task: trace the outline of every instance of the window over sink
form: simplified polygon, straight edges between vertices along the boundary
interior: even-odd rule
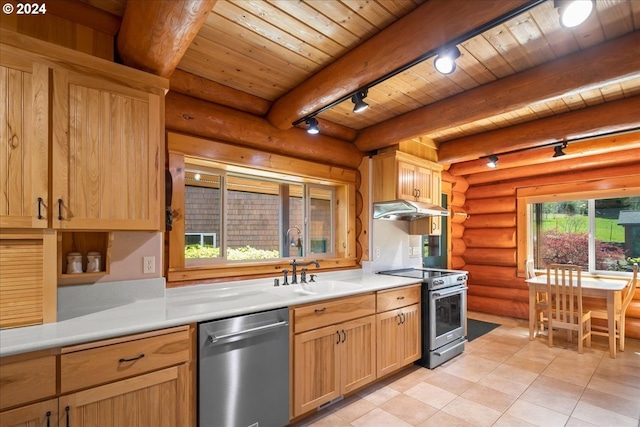
[[[256,261],[312,256],[319,257],[333,254],[333,237],[335,189],[329,185],[299,183],[284,179],[273,179],[212,169],[198,164],[190,164],[187,159],[185,166],[185,256],[187,265],[196,265],[215,260],[231,262]]]
[[[313,162],[168,132],[168,166],[172,179],[168,198],[172,221],[171,229],[167,234],[167,282],[193,282],[198,280],[267,277],[290,267],[292,260],[320,260],[320,269],[351,268],[357,266],[356,247],[356,186],[358,171]]]

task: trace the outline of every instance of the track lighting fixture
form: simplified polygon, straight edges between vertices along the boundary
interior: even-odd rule
[[[487,164],[488,167],[495,168],[497,167],[498,159],[499,158],[495,155],[490,155]]]
[[[575,27],[583,23],[591,14],[594,8],[594,0],[554,0],[554,7],[557,8],[560,16],[560,23],[562,27],[569,28]]]
[[[361,112],[365,110],[370,106],[362,100],[367,97],[368,91],[366,88],[362,90],[358,90],[354,95],[352,95],[351,99],[354,104],[353,113],[357,113]]]
[[[434,66],[437,71],[445,75],[450,74],[454,72],[456,68],[456,64],[455,60],[460,57],[460,52],[457,46],[451,46],[445,48],[438,52],[434,62]]]
[[[311,117],[305,120],[307,121],[305,122],[308,126],[307,131],[307,133],[312,134],[317,134],[320,132],[318,126],[318,121],[315,117]]]
[[[567,147],[567,143],[565,141],[563,144],[554,146],[554,151],[553,158],[563,156],[567,153],[562,152],[564,151],[562,150]]]

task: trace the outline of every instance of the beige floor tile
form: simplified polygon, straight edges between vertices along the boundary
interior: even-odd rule
[[[362,398],[378,406],[400,394],[400,392],[388,386],[386,386],[379,389],[373,391],[370,393],[362,394]]]
[[[638,419],[631,418],[603,408],[598,407],[582,401],[580,401],[572,414],[572,417],[603,427],[609,427],[613,426],[620,427],[638,427]]]
[[[592,424],[582,420],[580,420],[576,418],[570,417],[568,422],[566,423],[565,427],[598,427],[594,424]]]
[[[538,426],[551,427],[564,426],[567,421],[569,416],[560,413],[526,401],[522,399],[518,399],[505,413]]]
[[[418,427],[475,427],[475,425],[467,422],[461,419],[439,410],[436,414],[429,418],[423,423],[418,425]]]
[[[578,362],[571,362],[554,360],[541,374],[541,375],[569,382],[581,386],[586,386],[592,378],[595,368],[589,366],[585,367]]]
[[[332,414],[339,416],[343,420],[348,424],[354,420],[371,411],[378,406],[365,399],[355,399],[350,403],[340,407],[332,411]]]
[[[577,401],[583,393],[585,388],[566,381],[540,375],[536,379],[530,386],[529,388],[535,388],[548,391],[561,396],[573,399]]]
[[[501,412],[503,412],[515,401],[517,397],[491,388],[480,384],[472,384],[474,385],[460,395],[469,400]]]
[[[565,415],[571,415],[578,402],[580,396],[570,397],[558,393],[551,389],[530,387],[518,398],[530,402]]]
[[[513,381],[528,385],[532,383],[536,379],[538,375],[537,374],[521,368],[511,366],[504,364],[502,364],[495,369],[492,373],[506,378]]]
[[[294,424],[295,427],[351,427],[350,424],[334,414],[328,413],[321,416],[313,416],[298,423]]]
[[[476,383],[448,373],[440,369],[439,371],[425,379],[424,382],[430,384],[457,395],[461,394]]]
[[[444,390],[440,388],[423,382],[406,391],[405,394],[438,409],[442,408],[457,397],[457,395],[448,391]]]
[[[379,408],[377,408],[357,419],[352,422],[351,425],[357,427],[414,427],[399,418]]]
[[[457,356],[457,361],[447,366],[444,370],[448,373],[466,379],[470,381],[477,382],[495,369],[501,363],[472,355],[466,355]]]
[[[397,391],[403,392],[432,376],[436,372],[419,366],[418,369],[409,371],[403,376],[398,377],[394,377],[392,381],[389,381],[387,385]]]
[[[386,402],[379,407],[408,423],[415,426],[423,422],[434,414],[439,411],[433,407],[411,397],[405,394],[401,394]]]
[[[535,427],[535,425],[515,417],[508,414],[503,414],[496,422],[492,427]]]
[[[464,420],[478,427],[489,427],[495,423],[502,414],[502,412],[488,407],[462,397],[458,397],[443,408],[442,411],[456,417]]]
[[[513,381],[510,379],[503,376],[492,373],[490,373],[477,383],[505,393],[516,397],[522,394],[526,389],[529,386],[520,382]]]
[[[640,407],[640,379],[633,384],[638,387],[630,386],[625,382],[623,383],[619,382],[620,379],[625,380],[620,376],[600,376],[597,372],[588,384],[587,388],[632,400],[638,402]]]
[[[640,400],[631,400],[623,397],[617,396],[587,388],[579,401],[586,403],[635,419],[640,419]]]
[[[521,369],[537,374],[539,374],[545,370],[548,366],[549,362],[539,362],[528,358],[523,356],[518,356],[517,354],[504,361],[504,364]]]

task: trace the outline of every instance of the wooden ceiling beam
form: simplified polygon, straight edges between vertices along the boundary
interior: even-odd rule
[[[640,131],[639,131],[601,137],[572,143],[562,150],[566,156],[552,158],[554,151],[552,146],[531,150],[501,155],[499,156],[498,169],[502,171],[526,166],[545,165],[549,163],[561,162],[574,158],[582,158],[586,156],[601,155],[611,152],[635,149],[640,149]],[[487,173],[493,171],[486,166],[487,158],[453,164],[449,169],[449,173],[455,176],[466,176],[478,173]]]
[[[268,111],[272,102],[259,97],[221,84],[176,68],[170,79],[170,90],[194,97],[259,116],[264,116]]]
[[[182,57],[204,23],[208,14],[212,9],[218,0],[189,0],[167,1],[127,0],[119,35],[117,39],[117,49],[122,62],[126,65],[158,75],[168,77],[172,74]]]
[[[297,158],[354,169],[358,168],[362,159],[362,153],[351,143],[321,134],[309,135],[305,130],[298,128],[282,130],[276,128],[263,118],[175,92],[171,91],[165,96],[165,128],[167,129],[228,143],[232,143],[265,151]]]
[[[546,102],[584,90],[597,88],[639,76],[640,72],[640,32],[635,32],[628,35],[581,52],[575,53],[546,64],[503,78],[457,95],[437,102],[369,127],[360,132],[355,142],[359,149],[365,152],[395,144],[400,140],[437,132],[474,121],[494,116],[525,107],[532,104]]]
[[[480,8],[477,2],[456,0],[445,1],[427,1],[413,11],[341,57],[275,101],[266,117],[278,129],[287,129],[292,127],[292,123],[320,109],[428,53],[464,36],[480,27],[532,2],[521,0],[483,0]]]
[[[640,95],[594,106],[509,127],[448,141],[441,143],[438,155],[438,162],[443,164],[464,162],[491,155],[544,146],[555,142],[568,141],[640,128],[640,116],[638,108],[640,104]]]

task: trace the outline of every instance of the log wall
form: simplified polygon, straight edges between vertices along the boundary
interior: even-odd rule
[[[594,171],[593,167],[589,171],[579,170],[561,174],[538,176],[528,176],[509,181],[493,182],[489,179],[476,180],[474,175],[462,176],[448,176],[454,183],[454,193],[457,189],[468,187],[462,196],[452,199],[466,200],[461,208],[470,216],[463,222],[452,224],[451,236],[452,244],[451,268],[469,270],[468,310],[524,319],[528,319],[528,288],[523,277],[518,275],[517,252],[517,228],[516,193],[519,187],[533,187],[546,184],[586,181],[595,177],[607,179],[626,180],[633,185],[640,182],[640,168],[631,169],[629,164],[611,166],[603,160],[603,167]],[[637,292],[627,312],[626,333],[627,337],[640,338],[640,292]],[[640,166],[636,156],[635,166]],[[513,176],[519,176],[516,170]]]

